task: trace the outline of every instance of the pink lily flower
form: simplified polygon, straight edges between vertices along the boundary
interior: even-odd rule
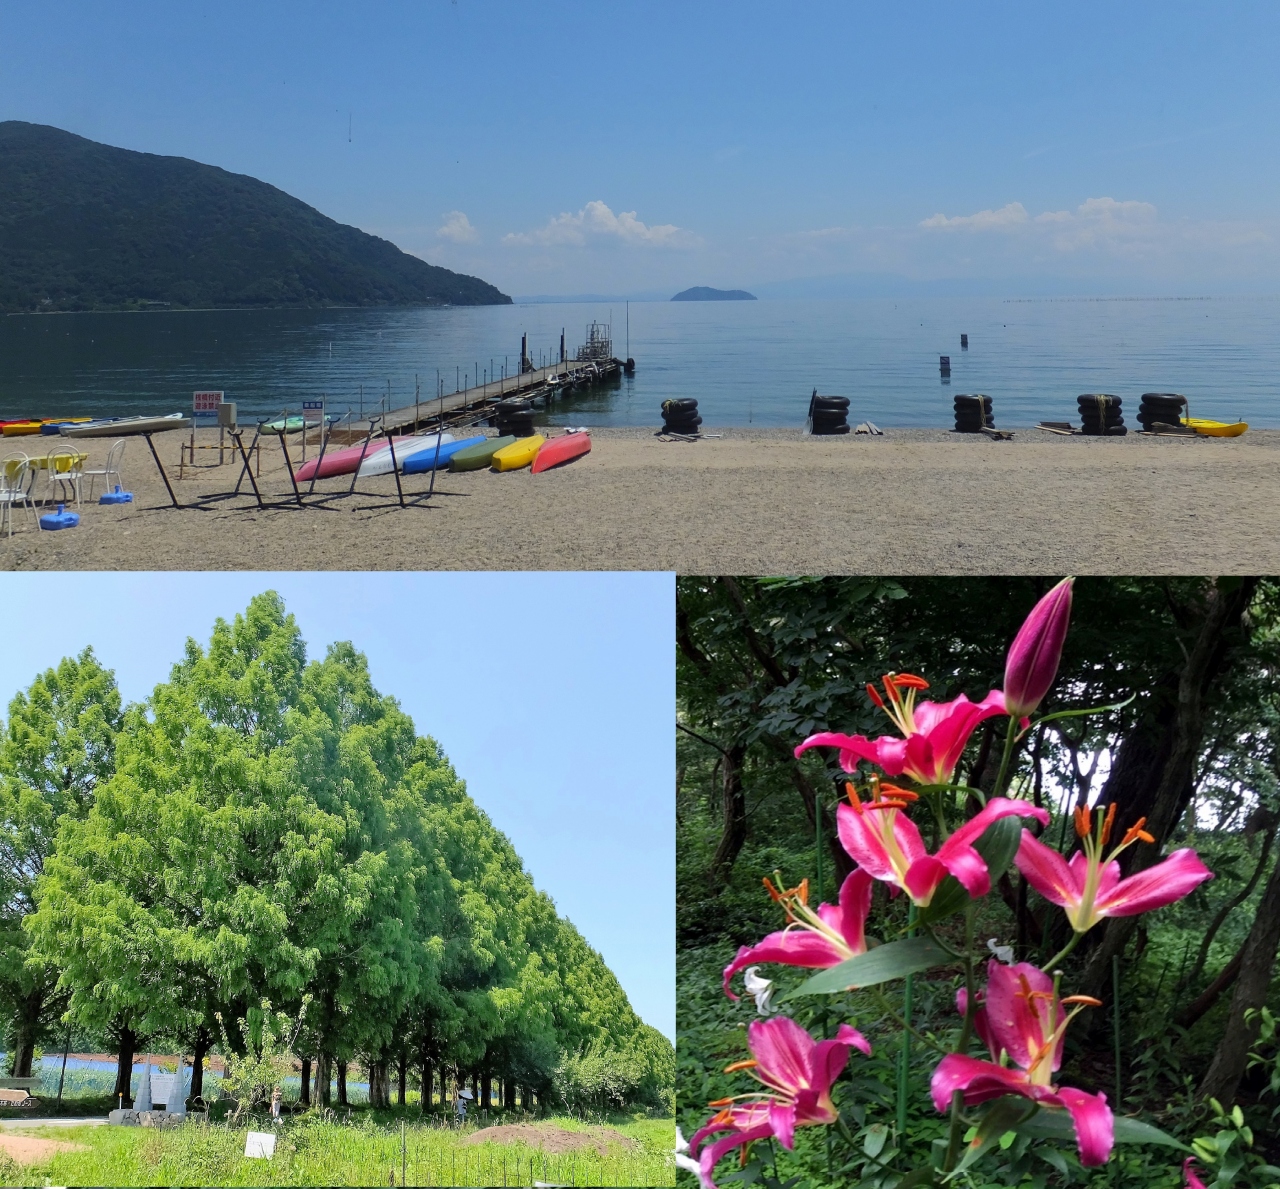
[[[965,1105],[975,1105],[1010,1093],[1024,1096],[1045,1106],[1067,1109],[1074,1122],[1082,1165],[1095,1166],[1107,1162],[1114,1140],[1114,1119],[1103,1092],[1093,1095],[1071,1087],[1054,1087],[1051,1077],[1060,1067],[1066,1027],[1083,1006],[1100,1006],[1099,1001],[1082,995],[1059,1000],[1051,977],[1027,962],[1007,967],[993,960],[989,963],[985,1005],[975,1009],[975,1029],[988,1045],[993,1062],[958,1054],[945,1055],[935,1070],[931,1084],[932,1099],[939,1112],[947,1111],[954,1090],[963,1091]],[[1078,1004],[1069,1014],[1062,1010],[1066,1004]],[[1005,1057],[1017,1068],[998,1063]]]
[[[1024,829],[1016,860],[1019,870],[1046,899],[1064,909],[1075,932],[1084,934],[1104,917],[1137,915],[1175,902],[1213,875],[1190,848],[1180,849],[1153,866],[1122,880],[1117,856],[1136,841],[1154,842],[1153,836],[1143,829],[1146,819],[1140,819],[1124,836],[1119,845],[1103,856],[1115,820],[1116,806],[1113,802],[1105,815],[1099,814],[1096,830],[1090,809],[1083,807],[1075,810],[1075,827],[1084,848],[1074,854],[1069,862]]]
[[[1011,716],[1023,717],[1035,710],[1049,690],[1056,676],[1071,613],[1073,578],[1067,578],[1060,582],[1038,601],[1019,630],[1007,654],[1003,695],[1007,711]]]
[[[795,1127],[832,1124],[838,1116],[830,1095],[831,1087],[845,1066],[850,1048],[857,1048],[869,1057],[872,1047],[856,1029],[842,1024],[834,1039],[818,1041],[788,1017],[780,1016],[750,1024],[747,1043],[753,1058],[729,1065],[725,1072],[750,1069],[765,1091],[718,1100],[709,1105],[721,1108],[690,1140],[691,1154],[699,1157],[700,1179],[705,1189],[716,1189],[712,1176],[716,1163],[731,1150],[772,1135],[788,1150],[793,1149]],[[705,1138],[723,1130],[730,1133],[704,1147],[699,1156],[699,1148]]]
[[[723,986],[726,994],[735,1001],[739,998],[730,989],[730,981],[739,970],[754,963],[771,962],[817,969],[829,968],[866,951],[865,924],[871,903],[872,876],[856,868],[845,880],[840,890],[838,907],[823,902],[816,912],[808,906],[808,879],[796,888],[778,891],[767,877],[763,882],[772,898],[783,905],[789,922],[785,930],[767,935],[758,945],[741,947],[733,961],[723,971]]]
[[[964,694],[947,703],[915,702],[916,691],[929,688],[926,680],[909,674],[887,674],[883,679],[885,699],[870,684],[866,688],[873,702],[886,713],[904,737],[883,736],[875,739],[827,732],[812,735],[794,750],[797,757],[813,746],[831,746],[840,748],[839,762],[846,772],[853,772],[859,759],[874,762],[890,777],[905,775],[923,786],[949,783],[973,730],[985,719],[1006,713],[1004,695],[994,689],[979,703],[970,702]]]
[[[1207,1189],[1198,1176],[1192,1166],[1194,1162],[1194,1157],[1188,1157],[1184,1162],[1183,1168],[1186,1185],[1185,1189]]]
[[[952,833],[942,844],[935,855],[928,855],[917,826],[902,811],[917,794],[877,782],[882,798],[863,804],[852,785],[847,786],[850,805],[841,805],[837,812],[837,829],[842,845],[863,871],[906,892],[919,907],[927,906],[944,878],[951,873],[972,897],[982,897],[990,891],[990,877],[985,861],[972,844],[994,821],[1012,815],[1037,818],[1043,825],[1049,822],[1049,812],[1024,801],[993,798],[979,813]]]

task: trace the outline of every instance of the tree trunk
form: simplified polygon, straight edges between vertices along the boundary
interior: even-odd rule
[[[487,1070],[483,1075],[481,1083],[481,1104],[485,1110],[490,1110],[492,1106],[491,1099],[491,1074]]]
[[[126,1027],[120,1027],[118,1035],[118,1053],[117,1076],[113,1094],[119,1102],[121,1096],[132,1103],[131,1082],[135,1051],[138,1039],[136,1033]]]
[[[43,983],[34,990],[18,1000],[15,1021],[15,1040],[12,1061],[12,1077],[30,1077],[36,1040],[45,999]]]
[[[406,1101],[408,1064],[406,1050],[402,1046],[398,1059],[398,1105],[404,1106]]]
[[[728,882],[736,859],[746,840],[745,796],[742,784],[742,766],[746,753],[746,744],[736,743],[723,752],[721,797],[722,803],[722,833],[711,863],[710,872],[713,883],[722,885]]]
[[[305,1056],[301,1061],[300,1088],[300,1106],[310,1106],[311,1059]]]
[[[203,1097],[204,1062],[210,1050],[212,1043],[212,1037],[208,1029],[201,1025],[197,1029],[194,1039],[193,1052],[192,1078],[190,1092],[192,1098]]]
[[[1239,629],[1258,582],[1249,577],[1228,590],[1213,584],[1206,593],[1197,636],[1179,673],[1156,689],[1165,695],[1154,722],[1135,729],[1123,739],[1098,803],[1099,810],[1114,802],[1118,808],[1114,834],[1119,837],[1142,816],[1156,844],[1133,846],[1121,860],[1126,877],[1162,861],[1162,846],[1178,824],[1192,796],[1204,729],[1204,698],[1223,667],[1233,634]],[[1095,932],[1100,934],[1074,992],[1104,999],[1113,957],[1122,953],[1140,918],[1132,916],[1111,918]],[[1094,1013],[1093,1027],[1102,1027],[1102,1013]]]
[[[1210,1067],[1199,1089],[1200,1097],[1214,1097],[1226,1107],[1235,1099],[1240,1080],[1244,1073],[1250,1048],[1256,1036],[1257,1023],[1246,1024],[1246,1011],[1261,1008],[1265,1002],[1280,941],[1280,864],[1276,864],[1269,879],[1245,945],[1225,1027]]]
[[[315,1081],[315,1104],[322,1108],[328,1108],[331,1103],[331,1072],[332,1058],[330,1054],[321,1051],[316,1058]]]
[[[1189,1028],[1211,1009],[1220,997],[1235,981],[1241,968],[1248,938],[1246,942],[1209,985],[1188,1005],[1175,1018],[1175,1023],[1184,1028]]]
[[[346,1079],[348,1064],[345,1060],[336,1062],[337,1074],[337,1099],[338,1105],[345,1106],[349,1105],[347,1097],[347,1090]]]
[[[434,1071],[432,1062],[424,1057],[421,1067],[420,1107],[423,1113],[429,1112],[433,1106],[434,1082]]]

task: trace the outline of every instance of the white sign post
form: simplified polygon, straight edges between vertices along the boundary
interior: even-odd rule
[[[302,431],[303,446],[302,451],[302,460],[305,464],[306,458],[307,425],[308,413],[318,412],[322,439],[325,431],[324,400],[302,401],[302,418],[303,422]]]
[[[211,426],[217,423],[218,408],[224,401],[224,391],[195,391],[193,395],[193,413],[190,448],[192,465],[194,466],[195,430],[197,426]],[[224,440],[224,430],[219,426],[219,466],[223,463]]]

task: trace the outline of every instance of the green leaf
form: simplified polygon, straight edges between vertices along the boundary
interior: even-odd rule
[[[867,1129],[863,1142],[864,1153],[871,1158],[877,1158],[884,1148],[889,1136],[888,1126],[882,1124],[874,1124]]]
[[[1078,717],[1101,713],[1107,711],[1119,710],[1129,705],[1137,697],[1136,693],[1121,701],[1100,706],[1087,708],[1064,710],[1046,715],[1034,721],[1031,729],[1043,723],[1063,718]]]
[[[1037,1114],[1014,1129],[1021,1134],[1044,1139],[1057,1139],[1074,1141],[1076,1137],[1074,1125],[1068,1112],[1063,1109],[1043,1108]],[[1114,1116],[1114,1137],[1116,1143],[1144,1143],[1165,1145],[1187,1152],[1192,1152],[1185,1144],[1152,1125],[1139,1120],[1123,1116]]]
[[[789,999],[803,995],[839,993],[850,989],[874,985],[950,962],[952,957],[929,937],[915,937],[888,943],[814,975],[782,999]]]
[[[1013,861],[1020,844],[1023,820],[1012,816],[999,819],[990,825],[974,843],[974,847],[982,857],[987,866],[993,884],[1007,871]],[[959,912],[968,904],[970,898],[961,884],[952,876],[948,875],[939,886],[927,907],[920,910],[920,921],[930,924]]]
[[[1014,1096],[1006,1096],[995,1101],[986,1112],[978,1127],[974,1138],[967,1144],[963,1157],[946,1179],[951,1180],[966,1170],[991,1148],[1000,1142],[1005,1133],[1017,1131],[1018,1125],[1036,1113],[1037,1109],[1035,1102]]]

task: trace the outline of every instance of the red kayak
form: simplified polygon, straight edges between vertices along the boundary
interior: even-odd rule
[[[568,462],[589,452],[591,448],[591,441],[589,433],[582,431],[575,431],[554,439],[550,439],[541,446],[532,464],[532,473],[537,473]]]
[[[298,482],[310,481],[313,477],[326,478],[355,472],[364,457],[368,457],[387,447],[385,437],[371,439],[366,446],[362,443],[336,451],[327,451],[321,459],[310,459],[295,472],[295,477]],[[409,436],[394,438],[397,450],[403,442],[414,440]]]

